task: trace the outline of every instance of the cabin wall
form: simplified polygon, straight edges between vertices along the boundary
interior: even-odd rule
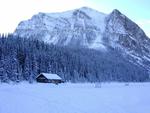
[[[51,79],[42,79],[38,78],[37,81],[37,82],[44,83],[52,83],[56,84],[61,83],[65,83],[61,80],[57,80]]]
[[[48,83],[48,80],[46,79],[37,79],[36,78],[37,82],[44,83]]]
[[[58,80],[50,79],[47,81],[50,83],[57,83],[55,84],[59,83],[62,83],[62,80]]]

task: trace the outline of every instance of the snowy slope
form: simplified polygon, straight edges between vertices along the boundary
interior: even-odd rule
[[[106,14],[102,13],[90,8],[86,7],[82,7],[82,8],[72,10],[64,12],[54,13],[40,13],[36,15],[34,15],[31,19],[24,21],[20,22],[20,23],[13,34],[18,35],[22,37],[33,38],[44,41],[47,43],[52,44],[64,46],[78,47],[82,47],[96,49],[102,51],[107,52],[107,50],[111,48],[112,49],[118,51],[123,54],[130,61],[145,68],[150,71],[150,40],[145,34],[143,30],[135,23],[116,9],[111,12],[110,14]]]
[[[47,84],[23,84],[15,85],[1,84],[0,87],[0,113],[149,113],[150,111],[150,94],[149,96],[150,83],[141,83],[131,84],[128,86],[126,86],[122,83],[112,83],[110,84],[104,84],[103,83],[102,88],[95,88],[94,84],[63,84],[56,86],[57,85]]]
[[[90,8],[86,7],[82,7],[82,8],[72,10],[64,12],[50,13],[41,13],[34,15],[31,19],[24,21],[20,22],[20,23],[13,34],[18,35],[24,37],[36,38],[36,39],[45,41],[45,42],[59,45],[63,45],[80,46],[96,49],[102,49],[107,48],[107,46],[117,47],[122,46],[126,46],[121,43],[121,39],[119,38],[123,37],[123,39],[125,39],[129,37],[129,42],[124,42],[124,44],[127,43],[132,42],[136,44],[138,40],[143,41],[144,41],[148,38],[140,27],[116,9],[111,12],[110,14],[106,14],[102,13]]]
[[[59,45],[63,45],[82,46],[90,48],[100,48],[104,49],[104,46],[102,42],[102,33],[104,32],[105,28],[105,20],[106,14],[104,14],[90,8],[85,7],[81,7],[83,8],[68,11],[59,13],[40,13],[36,15],[35,15],[30,19],[26,21],[22,21],[18,26],[14,34],[17,35],[24,37],[32,37],[37,39],[42,40],[48,43],[58,44]],[[101,23],[100,25],[98,24]]]

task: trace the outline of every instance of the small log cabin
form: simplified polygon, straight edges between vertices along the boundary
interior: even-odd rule
[[[36,77],[36,81],[42,83],[54,83],[55,84],[64,83],[64,82],[61,77],[60,77],[56,74],[45,73],[41,73]]]

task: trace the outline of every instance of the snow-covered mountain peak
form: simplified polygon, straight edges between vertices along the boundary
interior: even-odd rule
[[[122,13],[117,9],[115,9],[111,12],[118,15]]]
[[[102,49],[106,48],[111,45],[112,47],[120,45],[122,46],[122,44],[120,44],[121,40],[125,40],[129,38],[131,42],[132,39],[136,40],[137,43],[139,41],[137,40],[142,40],[144,36],[145,41],[147,38],[142,30],[133,22],[119,11],[119,10],[115,9],[109,14],[108,15],[87,7],[83,7],[81,8],[63,12],[55,13],[41,13],[34,15],[31,19],[24,21],[21,22],[18,26],[14,34],[17,35],[24,37],[30,37],[45,41],[45,42],[50,43],[61,45],[78,46],[76,47],[81,46],[96,49]],[[127,42],[122,42],[125,43]]]
[[[115,9],[109,14],[108,15],[87,7],[83,7],[81,8],[63,12],[55,13],[41,13],[34,15],[31,19],[24,21],[21,22],[16,29],[17,30],[13,33],[22,37],[33,38],[40,40],[47,42],[45,43],[60,45],[62,46],[81,47],[96,49],[106,51],[108,51],[110,48],[116,50],[121,50],[123,54],[125,54],[131,58],[131,61],[136,60],[139,65],[149,67],[147,64],[150,64],[150,40],[145,34],[143,30],[135,23],[127,17],[120,12],[119,10]],[[146,61],[146,64],[143,63]]]
[[[106,14],[98,11],[94,9],[87,7],[82,7],[78,9],[74,9],[77,10],[87,13],[89,15],[94,16],[91,14],[101,15],[106,16]]]
[[[96,48],[101,48],[105,49],[102,43],[102,35],[105,29],[105,19],[107,15],[87,7],[83,7],[81,8],[63,12],[55,13],[40,13],[36,15],[35,15],[30,19],[26,21],[22,21],[18,26],[14,34],[27,37],[35,37],[46,42],[61,45],[84,46],[83,47],[93,48],[98,49]]]

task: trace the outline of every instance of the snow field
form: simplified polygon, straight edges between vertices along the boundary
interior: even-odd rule
[[[0,84],[0,113],[150,113],[150,83],[129,83],[129,85],[124,83],[104,83],[100,85],[98,84],[90,84],[86,83],[82,84],[76,84],[66,83],[58,85],[48,84],[37,83],[31,84],[26,83],[23,83],[19,84],[15,84],[17,85],[9,84]]]

